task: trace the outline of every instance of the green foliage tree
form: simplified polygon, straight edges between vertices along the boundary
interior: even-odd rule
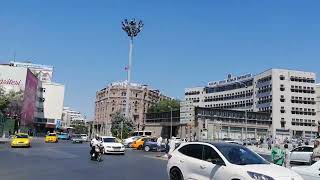
[[[121,138],[121,124],[123,121],[123,126],[122,137],[123,139],[128,138],[131,133],[133,132],[134,128],[134,124],[131,120],[126,118],[125,116],[120,113],[116,113],[112,118],[111,132],[114,137]]]
[[[72,122],[71,127],[73,127],[76,134],[86,134],[88,133],[88,129],[84,122],[79,120],[76,120]]]
[[[170,111],[171,110],[170,107],[174,110],[179,110],[180,108],[180,102],[176,100],[163,100],[154,105],[149,108],[148,111],[149,113],[166,112]]]
[[[22,107],[23,99],[23,91],[17,91],[19,92],[11,91],[9,93],[5,93],[5,91],[0,86],[0,112],[4,114],[6,116],[15,117],[20,115]]]

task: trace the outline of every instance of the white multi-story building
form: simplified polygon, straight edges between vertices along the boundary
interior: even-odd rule
[[[23,63],[25,62],[19,62],[11,61],[9,66],[28,68],[38,79],[37,103],[36,102],[37,109],[35,113],[35,128],[37,133],[41,133],[49,131],[52,131],[57,128],[60,128],[62,123],[61,122],[62,113],[64,100],[64,92],[65,90],[64,85],[52,82],[53,74],[53,66],[46,65],[34,64],[29,62]]]
[[[270,130],[270,134],[274,137],[281,138],[292,136],[302,136],[307,137],[314,136],[318,131],[318,120],[316,114],[317,109],[316,102],[316,83],[315,85],[316,74],[312,72],[306,72],[281,69],[270,69],[254,76],[250,74],[235,77],[229,74],[226,80],[213,82],[209,82],[206,87],[185,88],[185,100],[192,100],[194,106],[215,108],[237,110],[244,110],[256,112],[267,112],[271,113],[272,123]]]
[[[38,93],[37,110],[37,111],[35,115],[35,122],[37,125],[36,130],[37,128],[37,132],[41,132],[58,128],[61,128],[61,121],[64,99],[64,93],[65,89],[63,85],[57,83],[49,82],[40,82],[39,85],[37,95]]]
[[[317,84],[316,87],[316,99],[317,111],[317,115],[318,127],[320,124],[320,84]],[[319,127],[318,131],[318,133],[320,129]]]
[[[74,110],[69,107],[65,107],[63,108],[62,119],[62,126],[65,127],[70,127],[73,122],[76,121],[82,121],[84,124],[86,121],[86,120],[85,116],[80,113],[82,112],[76,111]]]

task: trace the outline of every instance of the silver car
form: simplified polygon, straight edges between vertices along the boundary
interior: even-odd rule
[[[73,136],[75,137],[72,138],[72,142],[75,143],[83,143],[84,141],[84,140],[81,135],[77,134]]]
[[[304,146],[300,146],[293,149],[290,153],[290,164],[309,164],[311,161],[311,157],[313,153],[313,146],[306,145]]]

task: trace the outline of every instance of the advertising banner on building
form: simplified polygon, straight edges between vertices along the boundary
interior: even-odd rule
[[[20,91],[24,91],[25,87],[26,76],[27,70],[26,68],[18,67],[4,66],[0,66],[0,87],[7,93],[11,91],[17,92]]]
[[[36,108],[37,92],[38,80],[36,76],[29,70],[27,72],[25,87],[24,96],[21,114],[21,125],[23,126],[27,126],[31,127],[34,121],[34,113],[36,112]]]

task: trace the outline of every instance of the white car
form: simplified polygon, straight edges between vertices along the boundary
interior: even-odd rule
[[[83,141],[88,141],[88,135],[86,134],[81,134],[81,139],[82,137]]]
[[[300,166],[292,167],[292,170],[299,174],[303,177],[304,180],[319,180],[320,178],[320,161],[319,161],[315,163],[311,166]]]
[[[181,144],[182,142],[181,138],[179,137],[173,137],[169,140],[173,140],[176,144]]]
[[[313,151],[313,146],[300,146],[296,148],[295,148],[292,150],[291,150],[289,158],[290,158],[290,164],[307,164],[311,162],[311,158]]]
[[[220,142],[215,143],[193,142],[188,143],[184,143],[168,156],[169,160],[167,166],[167,172],[171,180],[189,180],[193,179],[202,180],[256,180],[303,180],[301,176],[289,169],[269,163],[263,158],[244,146],[236,144]]]
[[[119,142],[118,142],[116,138],[111,136],[102,136],[101,139],[103,146],[104,146],[105,154],[120,154],[124,155],[125,153],[125,148],[123,144]]]
[[[133,136],[131,137],[130,137],[124,140],[123,144],[127,147],[130,147],[130,143],[131,144],[135,141],[141,137],[139,136]]]

